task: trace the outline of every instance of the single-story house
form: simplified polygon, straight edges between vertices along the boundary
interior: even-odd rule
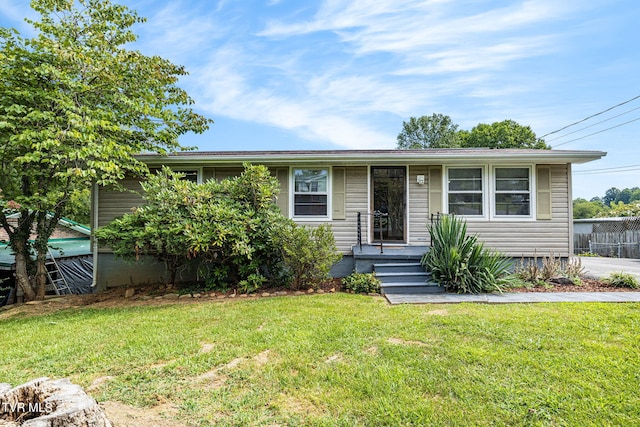
[[[428,149],[419,150],[258,151],[182,152],[165,156],[146,154],[137,157],[154,169],[164,165],[187,173],[187,178],[202,182],[209,179],[223,179],[241,173],[243,162],[266,165],[280,182],[281,190],[277,203],[283,214],[304,225],[331,224],[338,248],[344,255],[340,271],[348,273],[355,265],[353,260],[362,251],[382,240],[387,254],[402,248],[424,253],[429,245],[428,224],[433,213],[455,214],[467,220],[469,232],[476,233],[487,246],[517,258],[551,253],[567,258],[573,250],[572,193],[572,165],[594,161],[607,154],[599,151],[510,149]],[[151,263],[128,268],[111,254],[108,248],[97,248],[94,253],[96,283],[101,287],[160,280],[164,273]],[[144,202],[137,192],[141,188],[135,179],[123,181],[124,186],[134,192],[116,192],[103,188],[94,188],[92,222],[94,227],[100,227]]]

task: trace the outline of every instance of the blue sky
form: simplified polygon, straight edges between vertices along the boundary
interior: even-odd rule
[[[640,95],[640,28],[640,3],[635,0],[538,0],[534,1],[434,0],[332,0],[316,1],[280,0],[173,0],[167,3],[153,0],[131,0],[123,2],[149,20],[135,29],[140,38],[135,47],[147,54],[158,54],[186,67],[191,74],[180,83],[196,100],[196,110],[216,121],[204,135],[186,135],[181,142],[205,150],[369,149],[394,147],[403,122],[411,117],[440,113],[448,115],[463,129],[510,118],[530,127],[541,136]],[[607,150],[605,159],[574,167],[574,197],[602,196],[609,187],[639,187],[640,153],[638,141],[640,110],[640,98],[545,139],[559,149]],[[0,25],[29,31],[22,19],[33,14],[24,1],[0,0]]]

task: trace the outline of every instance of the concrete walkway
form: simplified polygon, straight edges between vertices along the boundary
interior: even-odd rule
[[[386,299],[393,305],[398,304],[444,304],[461,303],[465,302],[470,303],[489,303],[493,304],[510,303],[529,303],[552,302],[614,302],[618,303],[627,302],[640,302],[640,292],[529,292],[521,293],[485,294],[470,295],[466,294],[450,294],[446,293],[434,294],[385,294]]]
[[[436,304],[469,302],[474,303],[523,303],[558,302],[640,302],[640,292],[629,291],[627,292],[538,292],[491,294],[466,295],[456,294],[386,294],[385,296],[390,304],[419,304],[432,303]],[[610,258],[604,257],[580,257],[583,268],[586,276],[598,279],[604,278],[615,272],[625,272],[633,275],[640,281],[640,260],[636,259]]]

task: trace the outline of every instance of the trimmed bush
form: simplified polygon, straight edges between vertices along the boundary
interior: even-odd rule
[[[380,293],[380,280],[376,278],[374,273],[353,273],[343,279],[343,284],[346,290],[355,292],[356,293]]]
[[[443,286],[447,291],[459,293],[477,293],[501,290],[498,279],[508,274],[511,266],[511,261],[497,252],[484,248],[484,244],[478,241],[478,235],[468,235],[466,222],[453,216],[443,216],[437,224],[428,226],[433,246],[422,258],[421,263],[427,271],[431,272],[433,279]]]
[[[282,263],[285,281],[291,289],[300,289],[304,287],[312,287],[316,288],[325,280],[329,279],[329,273],[332,266],[341,259],[342,255],[337,249],[331,227],[325,224],[315,227],[308,227],[297,225],[291,221],[288,226],[281,229],[283,259]]]

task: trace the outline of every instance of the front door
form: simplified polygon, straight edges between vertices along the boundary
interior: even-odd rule
[[[394,243],[406,243],[405,229],[406,215],[406,167],[371,167],[372,185],[372,210],[374,214],[372,221],[372,240]]]

